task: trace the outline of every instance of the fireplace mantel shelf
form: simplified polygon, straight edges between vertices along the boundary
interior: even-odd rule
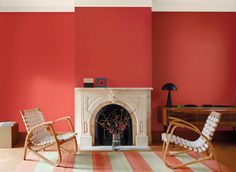
[[[94,90],[153,90],[153,88],[147,87],[76,87],[75,90],[91,90],[89,91]]]

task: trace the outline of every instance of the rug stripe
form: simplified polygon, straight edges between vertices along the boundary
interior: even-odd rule
[[[190,168],[195,172],[200,171],[208,172],[212,172],[212,170],[211,170],[206,166],[200,162],[201,163],[195,163],[187,166]],[[183,163],[189,162],[195,160],[196,160],[196,159],[192,157],[185,153],[181,154],[180,154],[177,156],[174,157],[176,158]]]
[[[45,171],[48,172],[52,172],[54,167],[54,166],[51,165],[47,163],[42,160],[40,160],[40,161],[34,169],[34,172],[41,172]],[[58,158],[58,156],[57,152],[43,152],[43,156],[44,156],[50,160],[56,163]]]
[[[111,164],[109,160],[108,152],[94,152],[92,153],[93,157],[92,155],[93,159],[93,170],[96,172],[101,172],[105,171],[107,172],[112,171],[112,168]]]
[[[123,171],[127,172],[131,172],[133,171],[132,168],[127,160],[125,156],[122,152],[110,152],[108,153],[109,157],[110,161],[111,161],[112,169],[114,172],[119,172]]]
[[[73,172],[91,172],[93,171],[92,156],[91,152],[80,152],[80,153],[75,155],[74,166]]]
[[[17,166],[16,171],[17,172],[32,172],[37,164],[36,162],[31,162],[25,161],[23,162],[19,165]]]
[[[53,171],[54,172],[73,172],[74,158],[74,154],[72,153],[64,153],[63,151],[62,156],[62,161],[59,165],[59,166],[54,168]]]
[[[134,171],[144,171],[167,172],[203,172],[207,172],[211,171],[218,172],[217,164],[216,164],[215,160],[209,160],[194,164],[190,165],[187,167],[179,169],[171,169],[166,166],[163,161],[163,152],[144,151],[140,152],[136,151],[118,152],[97,152],[81,152],[76,155],[63,153],[62,158],[62,162],[59,167],[55,167],[47,163],[42,160],[41,161],[35,156],[28,155],[26,158],[30,160],[23,161],[18,165],[16,170],[19,172],[29,172],[33,171],[40,172],[50,172],[54,171],[61,172],[89,172],[96,171],[100,172],[105,171],[125,172]],[[175,165],[198,158],[195,154],[189,153],[188,154],[184,154],[173,157],[167,157],[167,161],[172,164]],[[49,152],[49,151],[42,154],[52,161],[56,162],[58,158],[57,152]],[[221,165],[222,169],[222,172],[233,172],[227,167]]]
[[[200,162],[204,164],[210,169],[214,172],[218,172],[219,171],[218,168],[217,164],[215,160],[206,160],[202,162]],[[220,164],[221,170],[224,172],[232,172],[232,170],[231,170],[227,167],[222,164]],[[191,153],[188,153],[188,155],[194,158],[196,158],[196,156],[193,152],[189,152]],[[202,152],[201,155],[200,153],[201,157],[205,157],[206,155],[205,156]]]
[[[129,162],[129,163],[131,166],[134,172],[135,171],[139,171],[148,172],[152,171],[152,170],[145,160],[142,157],[138,152],[134,151],[127,151],[125,152],[124,153],[124,154],[126,158]]]
[[[181,161],[180,161],[174,157],[167,156],[166,159],[168,163],[175,165],[181,164]],[[180,169],[173,169],[174,172],[193,172],[193,170],[188,167],[184,167]],[[161,152],[155,152],[163,161],[163,155],[165,155]]]
[[[31,153],[27,155],[27,159],[22,162],[17,166],[16,171],[17,172],[32,172],[39,162],[38,156],[37,158],[34,154]]]
[[[155,172],[173,172],[173,170],[172,170],[165,165],[162,159],[153,152],[139,152],[139,153],[142,157],[148,164],[152,169]]]

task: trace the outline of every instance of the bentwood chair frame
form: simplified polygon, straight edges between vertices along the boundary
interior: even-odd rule
[[[184,120],[173,117],[168,117],[171,121],[166,132],[162,134],[163,146],[164,157],[163,158],[167,166],[173,169],[179,168],[192,164],[200,162],[211,159],[215,159],[216,163],[217,163],[218,169],[221,172],[221,168],[219,163],[218,163],[214,148],[212,143],[211,142],[213,136],[217,126],[220,120],[221,114],[217,112],[211,112],[207,119],[207,120],[202,131],[202,132],[194,125]],[[173,165],[167,162],[166,157],[169,156],[176,156],[180,154],[189,152],[192,151],[196,153],[206,152],[207,156],[189,162],[183,163],[177,165]],[[189,141],[187,140],[174,135],[174,131],[178,128],[185,128],[190,130],[198,134],[199,138],[195,141]],[[170,143],[172,143],[178,145],[185,149],[182,151],[177,152],[173,153],[170,153],[169,150]]]
[[[75,152],[77,152],[78,148],[76,137],[76,134],[72,125],[71,118],[70,116],[66,116],[52,121],[45,122],[45,120],[43,114],[38,107],[33,109],[25,110],[20,111],[22,117],[26,128],[27,130],[27,135],[25,141],[24,150],[24,154],[23,159],[26,160],[27,152],[27,150],[31,150],[30,151],[41,159],[52,165],[58,165],[60,164],[62,159],[62,155],[61,150],[68,152],[72,152],[70,151],[61,145],[71,140],[74,140],[75,148]],[[58,154],[58,160],[56,164],[41,154],[39,152],[46,149],[48,147],[53,145],[56,145],[56,149]],[[55,131],[53,125],[60,121],[67,121],[69,125],[71,131],[66,133],[58,134]]]

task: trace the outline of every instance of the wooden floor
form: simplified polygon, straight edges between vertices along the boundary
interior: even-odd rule
[[[0,172],[11,172],[15,171],[15,169],[18,163],[19,163],[22,161],[23,153],[23,149],[22,145],[24,144],[20,143],[16,148],[8,149],[0,149]],[[230,168],[234,171],[236,171],[236,143],[235,141],[233,142],[215,142],[213,143],[215,147],[216,151],[219,161]],[[154,150],[161,150],[161,143],[150,147]],[[69,143],[69,145],[67,146],[74,145]]]

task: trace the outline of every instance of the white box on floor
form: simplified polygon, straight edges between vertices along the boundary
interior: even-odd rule
[[[18,137],[18,124],[14,124],[13,126],[1,126],[0,129],[0,148],[11,148],[17,143]]]

